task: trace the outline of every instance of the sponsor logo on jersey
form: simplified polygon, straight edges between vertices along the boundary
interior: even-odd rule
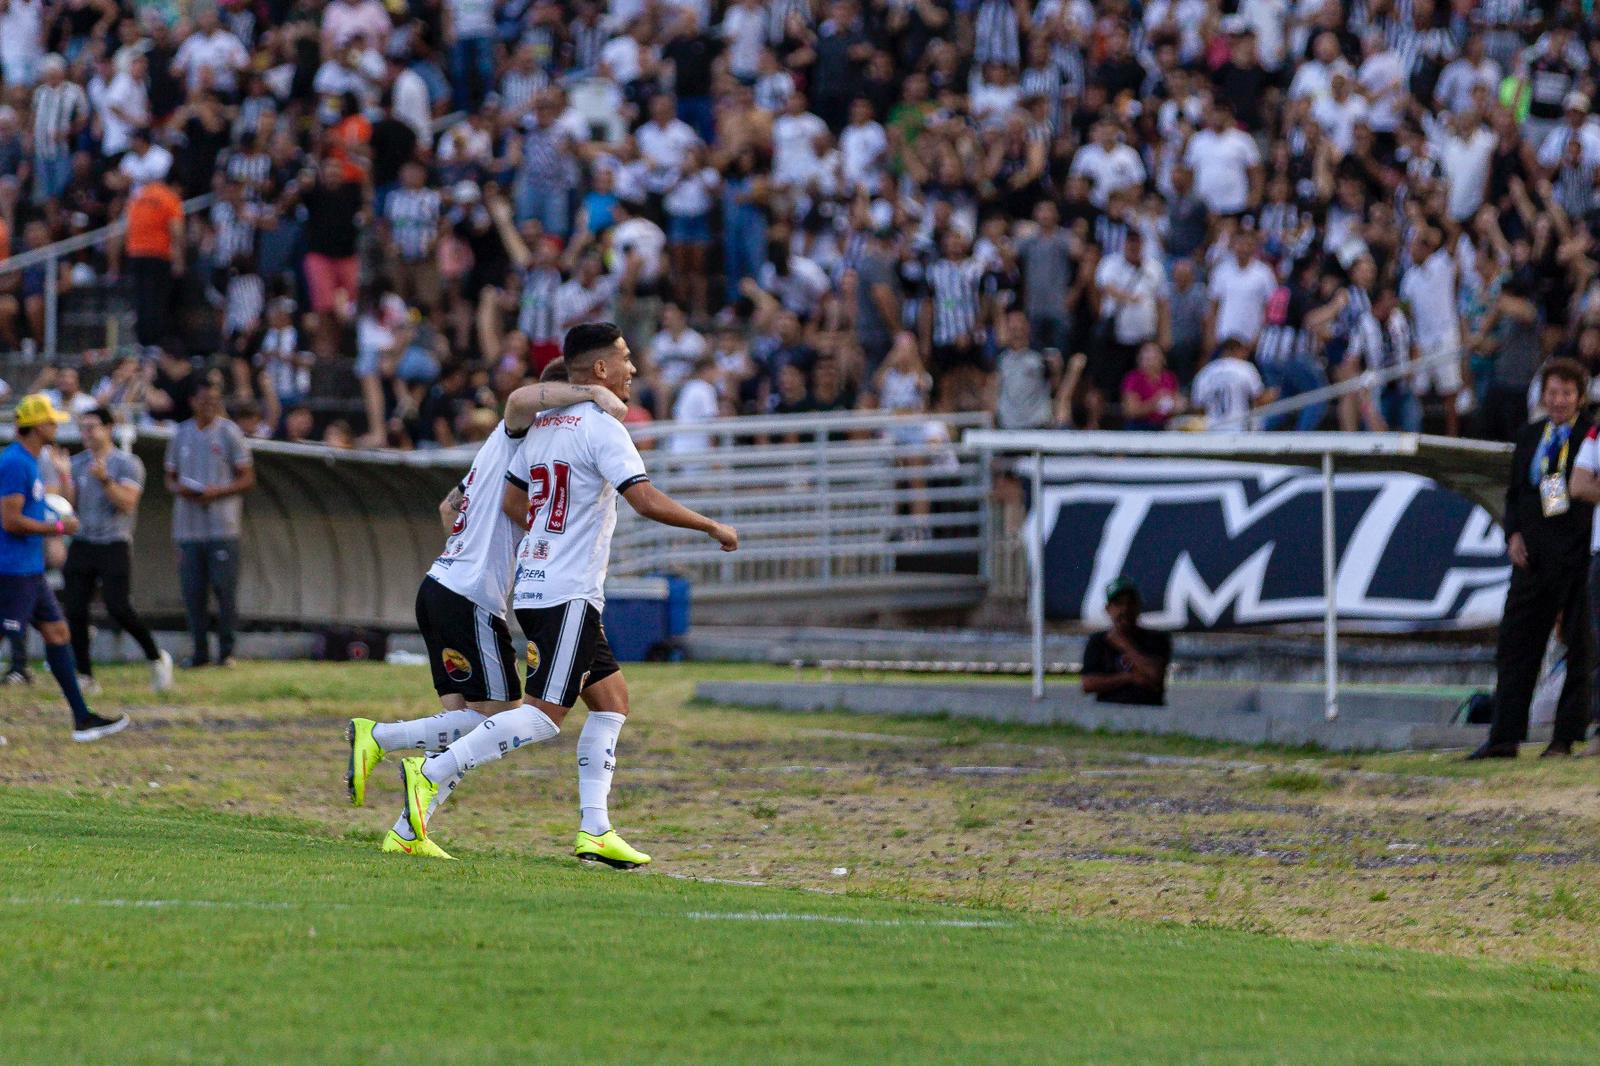
[[[546,560],[549,558],[550,542],[544,539],[540,539],[532,546],[531,558],[534,560]]]
[[[546,415],[538,417],[535,422],[535,426],[539,428],[560,427],[575,427],[581,423],[582,415],[563,415]]]
[[[526,658],[529,671],[537,671],[540,665],[541,659],[540,653],[536,645],[531,641],[527,643],[526,652]]]
[[[444,671],[451,680],[459,683],[469,680],[473,673],[470,662],[465,655],[453,648],[445,648],[441,654],[441,660]]]

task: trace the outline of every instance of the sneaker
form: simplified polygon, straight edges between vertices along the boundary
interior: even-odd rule
[[[35,682],[30,670],[21,669],[19,670],[12,670],[4,675],[3,684],[10,686],[30,686]]]
[[[598,836],[581,831],[577,834],[573,853],[581,860],[600,863],[619,869],[630,869],[650,863],[652,857],[631,847],[612,829]]]
[[[364,805],[366,785],[372,771],[385,756],[385,750],[373,739],[372,732],[375,722],[366,718],[352,718],[346,728],[346,738],[350,746],[350,754],[347,773],[347,787],[353,807],[360,807]]]
[[[91,675],[80,674],[77,679],[81,693],[86,696],[96,696],[102,694],[102,687],[98,681]]]
[[[152,690],[157,693],[164,692],[171,688],[173,681],[173,670],[174,664],[171,654],[165,650],[161,650],[157,659],[150,662],[151,682]]]
[[[402,760],[400,774],[404,793],[405,815],[416,839],[422,839],[428,836],[426,822],[428,809],[438,791],[438,786],[426,778],[422,771],[424,761],[422,757],[410,757]]]
[[[91,712],[85,721],[74,727],[72,738],[75,742],[91,742],[121,732],[129,726],[130,720],[126,713],[115,719],[108,719]]]
[[[429,857],[452,860],[453,858],[429,838],[421,837],[414,840],[408,840],[400,836],[392,827],[383,842],[381,850],[386,853],[402,853],[418,857]]]

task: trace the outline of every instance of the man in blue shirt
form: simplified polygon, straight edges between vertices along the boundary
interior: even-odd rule
[[[109,720],[92,712],[86,704],[79,686],[69,629],[55,595],[45,579],[44,536],[71,535],[79,530],[76,516],[59,517],[47,506],[37,458],[45,445],[55,441],[59,426],[71,418],[56,409],[44,394],[24,396],[15,409],[16,440],[0,454],[0,624],[7,633],[23,632],[29,624],[38,629],[45,642],[47,662],[74,714],[73,740],[85,743],[125,730],[130,721],[125,714]]]

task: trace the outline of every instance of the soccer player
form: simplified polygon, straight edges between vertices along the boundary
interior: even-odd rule
[[[629,710],[627,686],[607,643],[600,619],[618,495],[642,516],[667,525],[706,533],[728,553],[738,549],[737,531],[680,505],[650,484],[638,452],[624,427],[588,402],[543,413],[507,469],[503,510],[526,530],[518,550],[513,606],[527,642],[526,696],[519,706],[493,715],[438,754],[401,760],[406,804],[391,834],[403,840],[427,842],[417,853],[449,858],[428,836],[427,821],[466,773],[521,747],[553,739],[580,694],[589,712],[577,744],[581,823],[573,851],[581,859],[629,869],[650,862],[650,856],[629,846],[611,827],[607,806],[619,733]],[[619,329],[610,323],[573,327],[564,341],[563,361],[572,382],[598,384],[626,401],[637,369]]]
[[[0,622],[7,633],[23,632],[29,624],[38,629],[45,642],[46,661],[73,713],[73,741],[88,742],[122,731],[130,722],[125,714],[111,720],[92,713],[81,692],[69,633],[60,605],[45,578],[44,537],[51,535],[72,535],[80,528],[76,516],[58,518],[47,508],[38,460],[41,450],[56,439],[59,425],[70,420],[70,416],[55,409],[48,397],[36,394],[24,397],[15,408],[16,439],[0,455]]]
[[[363,806],[368,776],[388,751],[407,748],[437,751],[471,730],[489,714],[514,706],[520,695],[517,660],[505,619],[521,527],[502,512],[503,473],[539,410],[592,401],[617,420],[626,413],[626,404],[599,386],[544,382],[519,388],[508,397],[504,418],[479,450],[467,474],[439,506],[448,535],[447,543],[420,585],[415,612],[424,641],[442,711],[432,717],[383,725],[366,718],[351,718],[346,734],[351,746],[347,784],[354,806]],[[412,841],[386,839],[385,851],[410,851]]]

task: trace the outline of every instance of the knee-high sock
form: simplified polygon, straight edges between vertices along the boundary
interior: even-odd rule
[[[378,724],[373,727],[373,738],[386,752],[409,748],[430,751],[441,751],[470,732],[487,719],[484,715],[469,709],[452,710],[444,709],[438,714],[425,718],[399,722]]]
[[[618,738],[626,717],[616,712],[589,712],[577,743],[577,753],[581,823],[581,831],[600,836],[611,829],[608,811],[608,797],[615,768],[615,753]]]
[[[539,709],[527,704],[493,715],[441,752],[427,757],[423,767],[423,776],[440,787],[425,816],[425,821],[429,820],[468,771],[501,758],[512,750],[551,739],[560,733],[559,727]],[[394,828],[400,835],[409,839],[412,833],[403,811]]]
[[[45,649],[46,661],[72,711],[75,725],[80,725],[89,719],[90,711],[83,697],[79,686],[74,656],[70,645],[47,645]]]

